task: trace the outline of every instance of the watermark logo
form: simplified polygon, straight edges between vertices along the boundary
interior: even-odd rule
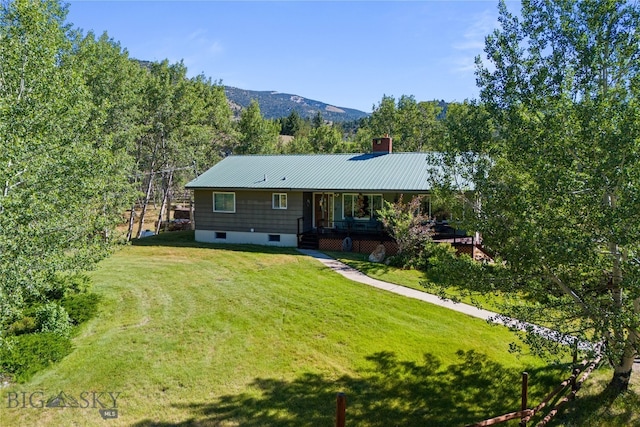
[[[118,418],[118,410],[116,409],[100,409],[99,412],[103,419],[114,419]]]
[[[97,409],[100,415],[104,419],[114,419],[118,418],[118,400],[120,396],[121,392],[98,392],[94,391],[75,394],[67,393],[61,390],[58,394],[51,396],[47,396],[43,391],[27,392],[7,392],[7,403],[6,407],[9,409],[34,409],[59,408]]]

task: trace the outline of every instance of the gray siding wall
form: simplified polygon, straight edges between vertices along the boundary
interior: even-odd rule
[[[276,191],[249,191],[217,190],[221,192],[235,192],[236,213],[227,213],[213,212],[213,190],[195,190],[194,194],[195,206],[194,217],[196,230],[235,231],[249,232],[253,228],[256,233],[278,233],[297,234],[297,219],[303,216],[303,192],[285,192],[287,196],[287,209],[272,209],[272,195]]]

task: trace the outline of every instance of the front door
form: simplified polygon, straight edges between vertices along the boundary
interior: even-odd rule
[[[316,193],[314,196],[314,223],[316,228],[329,228],[333,227],[333,194],[320,193]]]

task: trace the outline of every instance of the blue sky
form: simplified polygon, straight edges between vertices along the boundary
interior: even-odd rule
[[[105,1],[70,1],[67,21],[77,28],[101,34],[105,31],[135,58],[156,61],[167,59],[172,62],[183,60],[191,76],[201,73],[226,85],[253,90],[270,90],[298,95],[341,107],[353,108],[368,112],[386,95],[398,98],[402,95],[413,95],[417,101],[441,100],[461,102],[478,96],[474,73],[474,57],[482,54],[485,36],[497,27],[497,0],[462,1]],[[508,3],[510,10],[519,4],[513,1]]]

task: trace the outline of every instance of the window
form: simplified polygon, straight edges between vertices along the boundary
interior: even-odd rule
[[[213,212],[235,213],[235,193],[231,193],[213,192]]]
[[[268,241],[271,242],[280,242],[280,235],[269,234],[268,237]]]
[[[285,193],[273,193],[272,198],[272,208],[275,209],[287,209],[287,194]]]
[[[420,195],[416,196],[420,198],[420,210],[418,213],[422,215],[428,217],[426,218],[431,219],[431,200],[429,195],[421,194]]]
[[[383,208],[383,199],[381,194],[344,194],[343,199],[343,218],[352,217],[358,219],[369,219],[377,216],[377,211]]]
[[[226,239],[227,235],[227,233],[225,232],[215,232],[215,239]]]

